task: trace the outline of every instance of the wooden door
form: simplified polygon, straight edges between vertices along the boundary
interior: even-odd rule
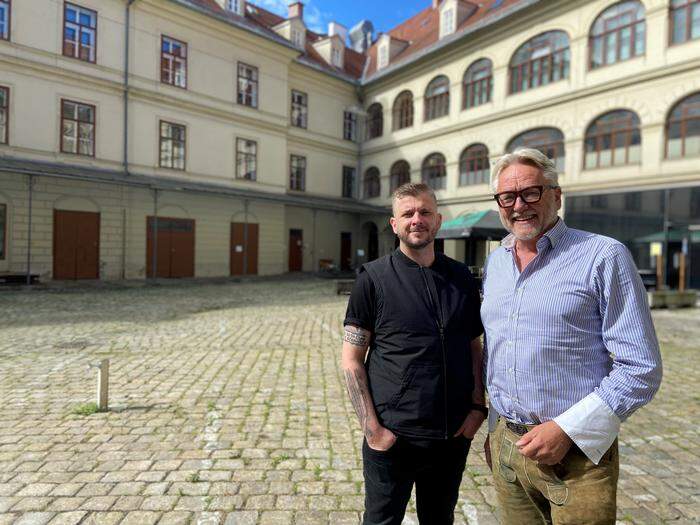
[[[156,278],[178,278],[194,276],[195,227],[195,220],[161,217],[157,217],[157,247]],[[153,217],[147,217],[147,276],[153,277]]]
[[[341,242],[340,265],[340,269],[343,271],[348,271],[351,269],[352,261],[352,234],[349,232],[341,232]]]
[[[302,271],[303,263],[303,230],[297,229],[290,229],[289,234],[289,272]]]
[[[254,223],[231,223],[230,262],[230,275],[256,275],[258,271],[259,225]]]
[[[100,214],[93,212],[54,210],[53,249],[53,278],[59,280],[99,279],[99,248],[100,226]]]

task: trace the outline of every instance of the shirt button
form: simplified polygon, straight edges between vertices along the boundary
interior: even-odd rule
[[[508,372],[512,375],[514,374],[514,370],[512,367],[508,369]]]
[[[514,346],[513,345],[513,342],[511,341],[507,341],[507,345],[510,347]]]

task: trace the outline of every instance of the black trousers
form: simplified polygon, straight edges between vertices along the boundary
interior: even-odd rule
[[[373,451],[363,440],[363,471],[365,483],[365,502],[364,525],[401,525],[413,486],[416,485],[416,505],[419,522],[424,525],[451,525],[454,521],[454,510],[458,497],[458,493],[471,441],[461,436],[453,439],[418,445],[399,437],[395,444],[386,452]]]

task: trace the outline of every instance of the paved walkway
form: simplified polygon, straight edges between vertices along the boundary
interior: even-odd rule
[[[357,523],[363,504],[359,430],[345,393],[339,366],[341,323],[347,298],[333,295],[331,281],[307,279],[297,280],[266,280],[255,283],[193,284],[90,290],[0,292],[0,524],[70,524],[77,523],[166,524],[187,523],[207,525]],[[619,521],[639,523],[700,523],[700,366],[700,312],[691,310],[655,314],[665,358],[665,382],[656,400],[623,425]],[[461,489],[457,523],[496,523],[493,491],[482,455],[483,433],[475,441]],[[111,358],[111,412],[81,416],[72,412],[94,398],[95,372],[87,367],[105,357]],[[412,512],[405,523],[418,523]]]

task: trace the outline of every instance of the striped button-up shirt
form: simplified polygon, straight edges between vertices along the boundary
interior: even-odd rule
[[[485,353],[487,386],[492,412],[515,422],[533,424],[554,420],[596,465],[618,434],[620,423],[639,407],[650,401],[660,385],[662,370],[658,344],[646,298],[646,294],[633,261],[625,246],[610,238],[569,228],[560,220],[537,241],[537,255],[521,273],[516,265],[513,250],[515,239],[511,234],[503,241],[502,246],[491,254],[487,263],[481,312],[485,333]]]

